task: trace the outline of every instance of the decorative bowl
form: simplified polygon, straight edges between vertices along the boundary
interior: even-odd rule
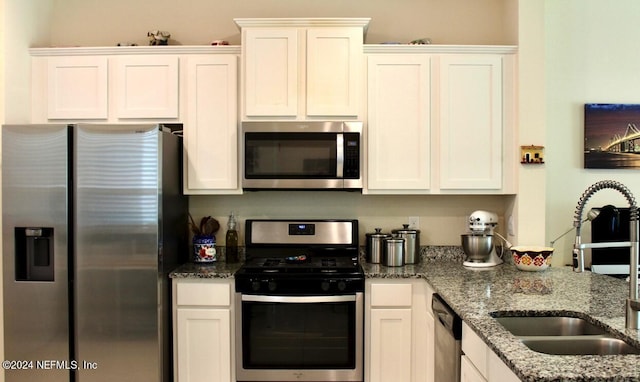
[[[553,247],[530,246],[516,246],[510,248],[515,266],[520,270],[529,271],[541,271],[546,269],[550,266],[554,249]]]

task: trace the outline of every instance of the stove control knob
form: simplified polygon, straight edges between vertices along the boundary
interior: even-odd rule
[[[343,291],[345,290],[347,285],[345,281],[339,281],[337,286],[339,291]]]
[[[268,282],[268,289],[270,292],[274,292],[276,289],[277,285],[275,281],[271,280],[269,281]]]
[[[329,291],[330,287],[330,282],[327,280],[325,280],[321,282],[321,287],[322,291],[326,292]]]
[[[251,289],[256,292],[260,290],[261,286],[261,284],[259,280],[253,280],[251,283]]]

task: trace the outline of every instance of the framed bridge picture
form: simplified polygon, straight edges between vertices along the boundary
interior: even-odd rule
[[[584,168],[601,169],[635,169],[640,168],[640,104],[585,104],[584,109]]]

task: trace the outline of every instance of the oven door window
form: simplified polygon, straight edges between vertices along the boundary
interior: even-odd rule
[[[245,133],[245,178],[250,179],[315,179],[337,178],[337,139],[335,133]]]
[[[278,303],[242,302],[242,331],[243,365],[245,369],[351,369],[355,368],[356,316],[356,302],[322,303]]]

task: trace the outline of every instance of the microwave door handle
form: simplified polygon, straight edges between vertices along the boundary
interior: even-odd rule
[[[337,159],[336,164],[336,178],[343,178],[344,174],[344,135],[340,133],[341,134],[336,134],[336,155]]]

